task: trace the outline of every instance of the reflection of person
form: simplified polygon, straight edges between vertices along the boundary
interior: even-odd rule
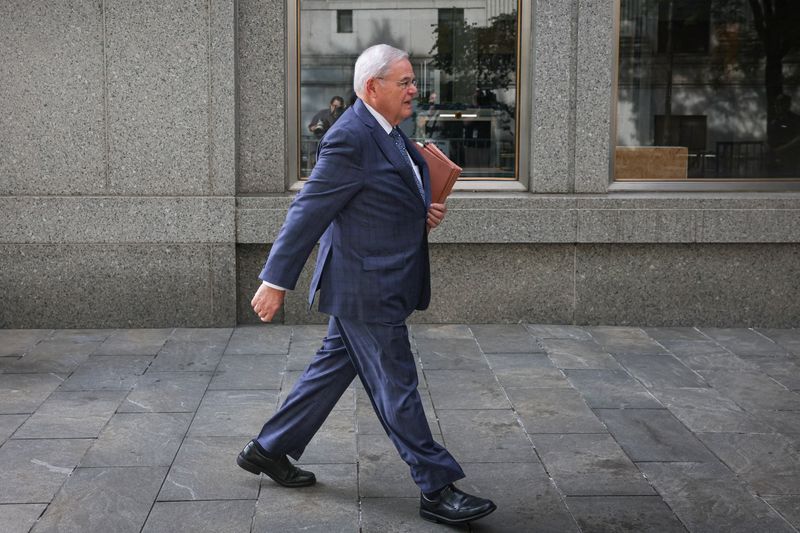
[[[376,45],[363,52],[355,64],[354,87],[360,99],[341,117],[320,142],[319,157],[311,176],[292,204],[260,277],[263,282],[250,303],[263,321],[270,321],[283,304],[286,289],[293,289],[310,252],[319,239],[319,249],[308,301],[320,290],[320,310],[331,315],[327,333],[318,352],[277,413],[263,427],[257,438],[249,442],[236,460],[241,467],[253,473],[264,473],[283,486],[296,487],[315,484],[315,475],[295,467],[285,455],[297,460],[353,379],[358,375],[387,434],[410,469],[412,477],[421,490],[420,513],[426,519],[448,523],[464,523],[487,515],[496,509],[491,501],[466,494],[451,484],[465,475],[453,456],[433,439],[417,389],[418,379],[405,321],[414,309],[425,309],[431,300],[427,232],[439,225],[445,214],[444,204],[430,204],[429,172],[423,158],[396,126],[412,112],[411,102],[417,92],[412,68],[407,53],[386,45]]]
[[[772,155],[772,161],[773,167],[771,171],[779,175],[788,176],[797,176],[800,169],[800,115],[791,112],[791,97],[785,94],[781,94],[776,99],[775,118],[768,124],[768,140]]]
[[[344,110],[344,99],[340,96],[334,96],[330,101],[329,108],[321,110],[313,116],[307,128],[318,138],[320,138],[325,134],[341,115]]]

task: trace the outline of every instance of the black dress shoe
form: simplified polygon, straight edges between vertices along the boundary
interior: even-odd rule
[[[242,468],[254,474],[265,474],[277,483],[285,487],[295,488],[313,485],[316,481],[315,474],[298,468],[289,462],[288,458],[284,455],[277,459],[271,459],[261,452],[254,441],[250,441],[239,454],[237,458],[237,464]]]
[[[463,492],[451,484],[443,488],[436,500],[428,500],[423,494],[420,498],[420,516],[424,519],[439,523],[455,525],[473,521],[486,516],[496,510],[496,505],[490,500],[477,497]]]

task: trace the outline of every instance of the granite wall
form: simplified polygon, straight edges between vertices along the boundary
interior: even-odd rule
[[[248,303],[258,282],[256,275],[284,217],[295,183],[287,174],[287,99],[286,64],[292,40],[286,3],[269,0],[167,0],[138,2],[67,0],[8,0],[0,5],[0,299],[0,327],[104,327],[223,326],[254,321]],[[529,161],[513,191],[496,191],[496,184],[460,184],[444,225],[432,234],[433,299],[430,310],[413,315],[416,322],[513,322],[796,327],[800,325],[798,251],[800,244],[800,193],[789,191],[754,192],[708,189],[703,192],[630,192],[609,183],[613,133],[615,4],[612,0],[532,0],[523,11],[531,28],[526,126],[530,136],[523,145]],[[325,320],[305,305],[306,271],[279,320],[293,323]]]

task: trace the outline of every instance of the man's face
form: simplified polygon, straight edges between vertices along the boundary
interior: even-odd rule
[[[333,100],[330,105],[330,112],[334,114],[343,107],[343,102],[339,100]]]
[[[412,102],[418,91],[412,81],[416,81],[411,63],[406,59],[394,63],[383,77],[375,80],[375,109],[379,112],[389,121],[391,125],[395,126],[413,114]]]

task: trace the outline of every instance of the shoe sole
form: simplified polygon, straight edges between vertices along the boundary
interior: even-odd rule
[[[458,525],[474,521],[484,517],[490,514],[496,510],[496,505],[493,505],[492,507],[483,512],[460,519],[452,519],[441,516],[426,510],[420,509],[419,514],[424,519],[432,522],[450,525]]]
[[[256,475],[264,474],[283,487],[292,488],[296,488],[309,486],[315,484],[316,480],[314,477],[308,481],[293,483],[287,483],[273,476],[260,468],[255,464],[247,460],[240,455],[237,458],[237,465],[247,471]]]

